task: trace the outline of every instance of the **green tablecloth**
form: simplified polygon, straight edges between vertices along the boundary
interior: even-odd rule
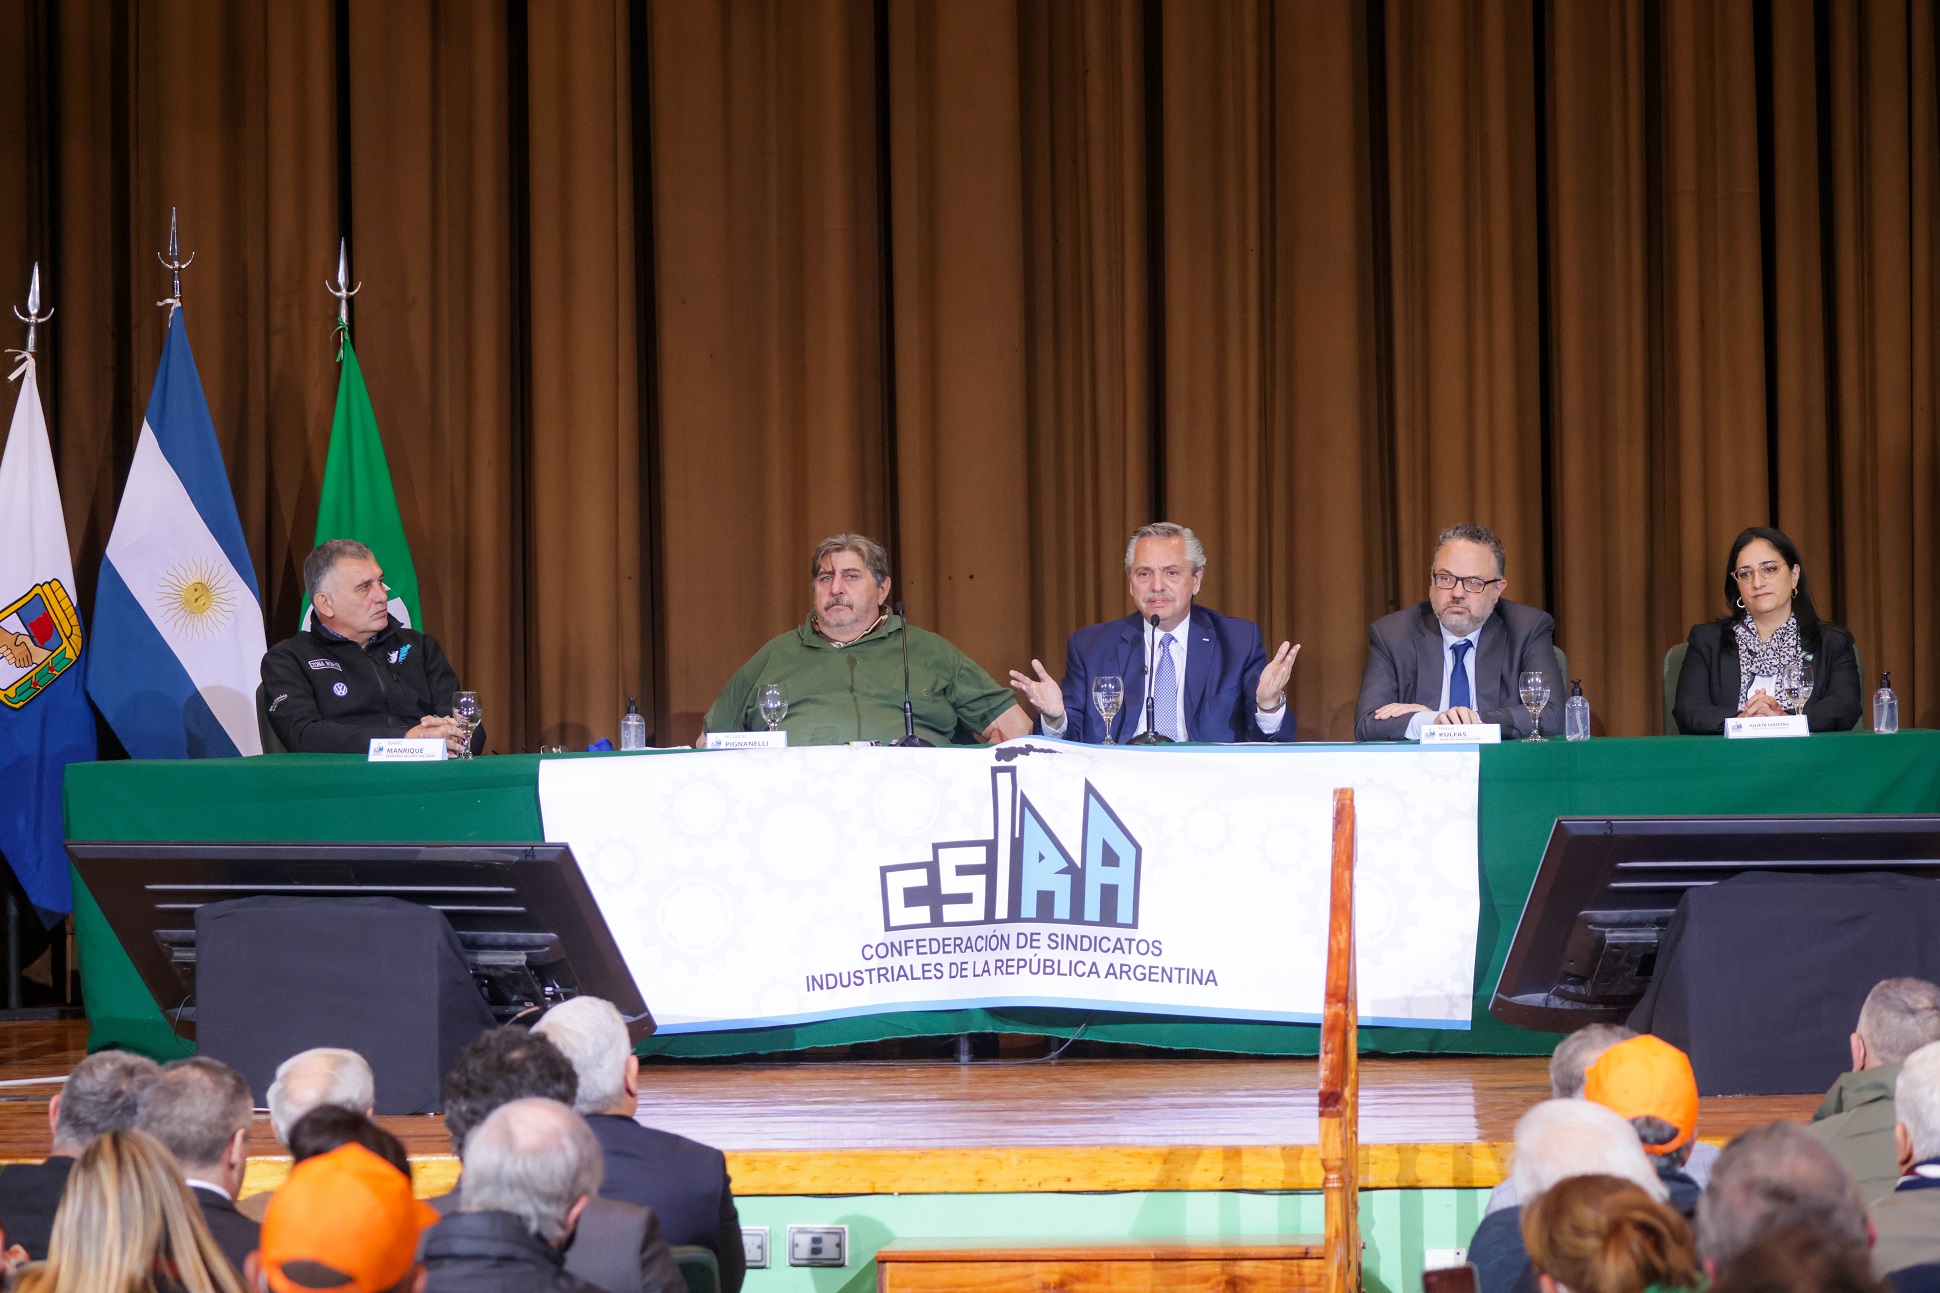
[[[1480,791],[1481,896],[1473,1025],[1468,1031],[1365,1027],[1360,1034],[1365,1053],[1547,1054],[1555,1038],[1509,1027],[1487,1014],[1487,1005],[1556,816],[1940,812],[1940,732],[1906,732],[1886,737],[1864,732],[1744,742],[1678,737],[1507,744],[1483,749]],[[543,838],[536,788],[538,756],[507,756],[425,765],[371,765],[356,756],[289,755],[231,760],[104,762],[70,766],[64,789],[70,840],[536,841]],[[692,1057],[790,1051],[893,1037],[996,1031],[1067,1035],[1082,1024],[1087,1039],[1255,1054],[1312,1054],[1318,1049],[1313,1026],[1181,1019],[1099,1012],[1012,1009],[888,1014],[797,1026],[648,1039],[643,1052]],[[191,1049],[172,1033],[91,899],[76,879],[76,930],[92,1048],[116,1044],[167,1058]]]

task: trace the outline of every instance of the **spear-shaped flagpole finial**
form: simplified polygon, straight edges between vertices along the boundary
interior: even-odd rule
[[[326,290],[339,301],[339,315],[340,323],[347,331],[349,324],[349,312],[350,298],[361,290],[361,281],[354,287],[349,285],[347,250],[347,239],[340,239],[340,250],[337,271],[337,282],[333,284],[326,280]]]
[[[192,264],[195,257],[193,251],[185,261],[180,255],[176,208],[171,207],[170,233],[167,254],[157,253],[157,257],[162,266],[172,272],[172,295],[156,304],[169,306],[172,310],[182,307],[180,271]]]
[[[41,310],[41,295],[39,267],[37,261],[33,267],[25,314],[18,307],[14,307],[14,315],[28,325],[24,354],[33,355],[36,349],[36,329],[38,325],[47,321],[54,311],[51,307],[43,314]]]

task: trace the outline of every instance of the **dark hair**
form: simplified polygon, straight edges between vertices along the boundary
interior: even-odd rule
[[[1653,1148],[1671,1143],[1682,1134],[1680,1129],[1666,1120],[1652,1115],[1639,1115],[1628,1120],[1638,1132],[1639,1138],[1660,1178],[1682,1169],[1696,1144],[1694,1136],[1677,1149],[1660,1154],[1650,1153]]]
[[[501,1026],[482,1033],[462,1054],[443,1080],[444,1120],[455,1152],[462,1154],[465,1137],[498,1107],[517,1099],[535,1097],[551,1099],[572,1107],[577,1093],[577,1075],[570,1061],[547,1037],[513,1026]]]
[[[1728,621],[1744,620],[1749,614],[1741,604],[1735,572],[1743,549],[1754,541],[1763,540],[1777,550],[1786,566],[1799,569],[1799,581],[1792,607],[1803,649],[1815,653],[1821,648],[1820,621],[1811,594],[1809,579],[1796,546],[1782,531],[1772,527],[1756,526],[1743,530],[1733,542],[1723,576],[1723,587]]]
[[[1521,1228],[1532,1266],[1577,1293],[1639,1293],[1652,1286],[1691,1289],[1700,1283],[1695,1246],[1689,1226],[1673,1210],[1653,1200],[1633,1182],[1606,1175],[1583,1175],[1563,1179],[1522,1210]]]
[[[1797,1223],[1774,1229],[1738,1255],[1713,1286],[1713,1293],[1886,1293],[1893,1285],[1874,1276],[1868,1252],[1839,1231],[1809,1223]]]
[[[310,1111],[290,1127],[288,1144],[294,1162],[300,1162],[348,1144],[358,1144],[390,1163],[408,1178],[412,1175],[408,1157],[402,1141],[360,1113],[337,1106],[324,1105]]]
[[[1453,541],[1465,541],[1489,548],[1496,560],[1499,578],[1506,577],[1506,552],[1501,540],[1492,529],[1473,522],[1465,522],[1448,526],[1438,535],[1435,552]]]

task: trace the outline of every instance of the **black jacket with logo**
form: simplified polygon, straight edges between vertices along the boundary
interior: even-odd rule
[[[290,752],[366,753],[370,739],[402,737],[426,715],[447,715],[460,682],[434,637],[403,627],[394,617],[363,647],[317,623],[268,649],[260,672],[271,726]],[[472,733],[473,752],[484,749],[485,730],[482,724]]]

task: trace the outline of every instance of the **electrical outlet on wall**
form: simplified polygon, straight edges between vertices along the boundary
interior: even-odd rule
[[[789,1266],[842,1267],[847,1265],[846,1256],[848,1229],[846,1225],[789,1225],[787,1232]]]
[[[1434,1270],[1450,1268],[1463,1265],[1467,1260],[1466,1250],[1462,1248],[1430,1248],[1425,1250],[1423,1264],[1424,1270]]]
[[[767,1269],[770,1265],[770,1229],[766,1227],[743,1227],[741,1233],[745,1262],[745,1266],[750,1269]]]

